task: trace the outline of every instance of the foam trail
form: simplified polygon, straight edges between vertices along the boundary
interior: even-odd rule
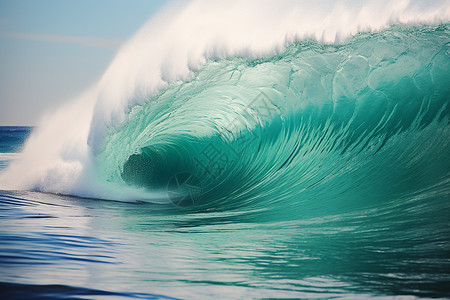
[[[237,56],[253,59],[278,54],[295,41],[314,40],[324,43],[340,43],[359,32],[378,31],[395,24],[415,25],[444,23],[450,21],[450,1],[434,1],[426,5],[419,1],[354,1],[211,1],[173,2],[152,19],[123,46],[112,63],[96,86],[53,114],[44,117],[41,123],[26,143],[23,153],[0,177],[0,189],[29,189],[110,199],[133,200],[141,198],[161,198],[159,194],[143,194],[141,190],[118,188],[99,179],[97,175],[97,156],[103,149],[108,131],[117,129],[127,121],[130,110],[138,104],[142,104],[171,86],[192,79],[195,73],[209,61]]]

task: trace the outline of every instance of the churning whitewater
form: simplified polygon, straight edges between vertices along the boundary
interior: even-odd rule
[[[0,177],[1,189],[24,189],[116,200],[182,204],[186,198],[198,207],[215,207],[221,209],[244,205],[267,206],[268,202],[278,202],[277,209],[295,214],[291,204],[314,199],[307,209],[314,210],[314,204],[357,208],[362,197],[367,205],[388,198],[414,197],[427,190],[445,194],[449,187],[450,153],[449,109],[450,85],[449,33],[450,5],[448,1],[437,1],[426,6],[418,1],[376,1],[362,3],[351,1],[245,1],[173,3],[147,24],[124,46],[96,86],[43,120],[27,141],[22,154]]]

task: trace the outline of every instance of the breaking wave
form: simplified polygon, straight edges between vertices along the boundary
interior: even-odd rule
[[[299,213],[294,207],[314,211],[324,206],[356,207],[375,204],[382,199],[411,199],[427,192],[445,196],[449,188],[450,162],[449,102],[450,98],[450,61],[449,6],[443,1],[425,8],[411,1],[370,1],[363,5],[343,1],[333,5],[325,1],[314,4],[287,1],[277,5],[267,2],[248,3],[195,1],[188,4],[172,4],[153,19],[123,47],[97,86],[43,121],[28,140],[23,153],[1,176],[0,185],[7,189],[27,189],[108,199],[168,203],[199,208],[225,209],[247,205],[258,208],[271,206],[288,214]]]

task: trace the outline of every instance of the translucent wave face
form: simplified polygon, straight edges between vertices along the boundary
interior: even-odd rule
[[[238,206],[242,199],[265,198],[271,199],[297,197],[311,189],[337,189],[332,193],[351,188],[362,189],[355,195],[366,195],[370,192],[374,199],[382,197],[387,179],[405,184],[402,188],[411,189],[410,182],[423,178],[422,183],[437,181],[444,177],[449,168],[445,154],[449,149],[448,127],[450,86],[449,81],[450,62],[448,45],[449,33],[447,26],[412,29],[397,27],[375,35],[370,34],[362,35],[340,46],[324,46],[317,43],[299,43],[290,47],[281,55],[264,59],[252,60],[241,58],[227,59],[209,63],[188,82],[172,86],[142,106],[137,106],[132,110],[126,123],[120,130],[112,130],[106,141],[105,150],[98,155],[98,170],[107,181],[134,186],[154,191],[165,191],[178,174],[190,174],[196,183],[191,188],[201,192],[195,200],[201,203],[237,199]],[[423,167],[432,178],[424,178],[413,171]],[[433,140],[429,149],[422,150]],[[184,193],[193,192],[188,187]]]

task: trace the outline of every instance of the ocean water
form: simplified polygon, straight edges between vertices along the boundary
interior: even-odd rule
[[[6,299],[262,299],[324,299],[381,299],[450,298],[450,34],[448,22],[435,22],[440,18],[447,20],[445,5],[432,14],[399,13],[397,24],[389,24],[400,8],[389,2],[390,14],[373,2],[369,10],[378,18],[371,20],[374,30],[364,30],[366,18],[358,18],[359,26],[345,23],[330,10],[329,23],[318,23],[319,28],[337,24],[334,43],[329,43],[329,29],[319,33],[298,32],[292,40],[287,33],[279,35],[266,30],[262,42],[246,35],[246,22],[241,33],[218,34],[227,44],[217,43],[216,28],[197,37],[190,48],[184,34],[191,29],[198,32],[194,19],[178,36],[167,26],[154,29],[160,18],[143,29],[124,46],[96,88],[87,92],[43,121],[38,127],[0,127],[0,297]],[[207,2],[197,1],[183,8],[177,7],[169,17],[175,25],[202,12]],[[151,36],[171,36],[162,57]],[[225,7],[210,6],[212,20],[228,14]],[[296,17],[297,9],[289,9],[285,19]],[[188,46],[173,52],[171,43]],[[240,34],[252,43],[240,45]],[[387,15],[385,27],[375,23]],[[430,21],[419,19],[422,15],[430,16]],[[406,24],[405,18],[419,23]]]

